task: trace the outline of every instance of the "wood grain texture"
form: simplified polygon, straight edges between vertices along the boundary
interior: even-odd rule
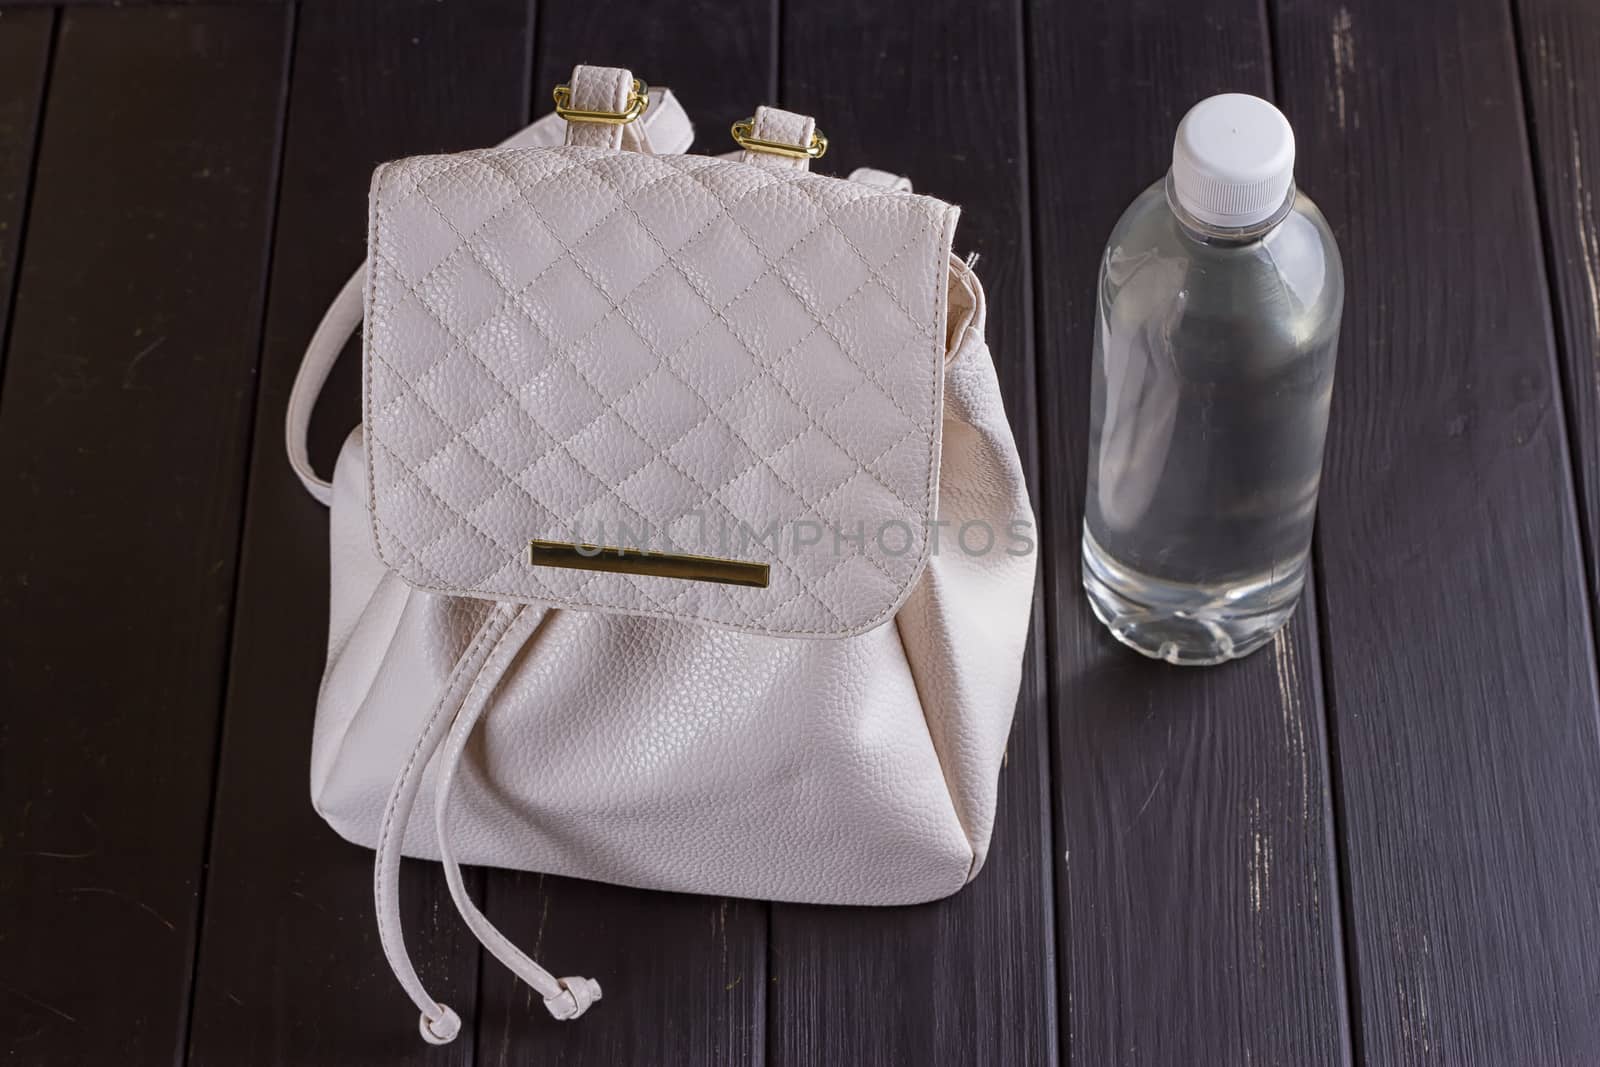
[[[288,22],[283,10],[233,8],[174,11],[95,9],[62,16],[0,410],[0,493],[9,515],[0,525],[0,645],[5,709],[0,808],[0,995],[6,1002],[5,1048],[18,1062],[171,1062],[179,1051],[188,1005],[203,851],[258,339]]]
[[[1032,7],[1041,374],[1054,654],[1055,780],[1062,1013],[1070,1022],[1070,1060],[1076,1064],[1339,1064],[1350,1060],[1315,615],[1309,600],[1274,644],[1241,661],[1209,670],[1175,668],[1146,660],[1116,644],[1090,612],[1080,587],[1079,554],[1097,273],[1105,240],[1126,204],[1167,170],[1177,120],[1200,98],[1226,89],[1271,95],[1271,71],[1262,11],[1253,1],[1213,0],[1182,6],[1147,2]]]
[[[1339,7],[1284,0],[1276,17],[1285,109],[1297,128],[1301,184],[1325,207],[1341,242],[1349,285],[1318,536],[1329,673],[1361,1050],[1367,1063],[1588,1064],[1600,1061],[1600,752],[1592,645],[1509,11],[1493,0],[1402,4],[1352,0]]]
[[[0,0],[0,9],[23,10],[55,7],[65,9],[116,6],[158,6],[162,7],[185,6],[273,6],[284,7],[291,6],[297,0]]]
[[[472,1063],[473,1028],[447,1049],[434,1049],[417,1038],[415,1010],[390,973],[377,938],[372,897],[372,853],[341,840],[312,809],[308,791],[312,723],[326,650],[328,512],[305,493],[284,459],[282,427],[289,389],[306,344],[329,301],[365,255],[366,193],[375,165],[408,154],[479,147],[500,140],[524,123],[532,36],[527,0],[477,4],[469,20],[430,0],[305,5],[297,21],[292,85],[249,485],[191,1042],[192,1061],[217,1064]],[[456,915],[438,865],[408,862],[402,867],[401,898],[406,943],[428,990],[470,1020],[476,1011],[479,947]],[[338,447],[359,418],[359,357],[352,343],[319,406],[312,443],[319,470],[329,473]]]
[[[606,997],[579,1021],[557,1024],[531,992],[496,961],[485,955],[479,1023],[480,1061],[497,1064],[544,1063],[610,1065],[632,1063],[727,1065],[760,1062],[764,1040],[767,907],[764,903],[646,892],[551,876],[489,871],[484,910],[502,931],[555,973],[596,976]],[[550,92],[579,62],[627,66],[649,83],[673,87],[697,127],[700,151],[722,151],[721,130],[765,96],[773,70],[771,9],[764,5],[614,3],[600,6],[578,0],[554,0],[540,4],[532,98],[537,114],[550,110]]]
[[[51,46],[53,15],[48,10],[0,11],[0,375],[4,367],[4,350],[14,289],[15,272],[25,234],[24,229]]]
[[[919,908],[861,909],[773,905],[768,1049],[773,1064],[1045,1064],[1057,1062],[1055,1006],[1042,610],[1036,610],[989,857],[977,880],[954,896]],[[1020,5],[976,5],[943,0],[922,5],[914,18],[903,10],[831,0],[785,9],[782,105],[814,115],[831,140],[828,155],[815,169],[840,176],[863,164],[908,174],[918,190],[963,205],[957,252],[976,252],[989,303],[988,338],[1031,485],[1037,486],[1033,363]]]
[[[766,903],[645,891],[538,874],[491,870],[484,908],[502,932],[556,974],[579,973],[600,979],[605,998],[579,1020],[562,1024],[551,1019],[539,996],[485,954],[478,1036],[482,1064],[755,1064],[763,1060]]]
[[[838,0],[590,5],[571,0],[117,3],[0,1],[0,340],[0,689],[0,1056],[19,1063],[179,1062],[238,1063],[893,1064],[1593,1064],[1600,1056],[1600,742],[1592,630],[1600,571],[1600,10],[1575,0],[1129,2],[851,5]],[[995,357],[1043,522],[1045,627],[1036,624],[988,869],[962,894],[924,908],[851,910],[648,893],[532,874],[468,871],[468,882],[502,930],[560,973],[596,973],[608,995],[581,1023],[557,1025],[459,924],[435,864],[406,864],[402,898],[410,944],[425,980],[469,1022],[450,1049],[426,1047],[376,944],[368,852],[339,840],[309,807],[307,761],[326,619],[326,513],[306,497],[281,456],[281,420],[295,366],[321,311],[363,252],[366,181],[383,158],[492,143],[538,112],[575,62],[620,63],[678,91],[700,131],[696,152],[728,152],[727,124],[770,100],[817,114],[834,144],[820,171],[885,166],[964,206],[960,249],[981,251]],[[1175,122],[1194,100],[1223,88],[1270,93],[1274,73],[1300,142],[1299,177],[1339,232],[1350,287],[1318,539],[1318,587],[1279,642],[1242,663],[1202,672],[1152,665],[1116,647],[1084,606],[1077,572],[1095,272],[1114,218],[1167,164]],[[324,471],[357,416],[358,360],[346,357],[313,429],[313,453]]]
[[[1516,7],[1520,22],[1519,50],[1546,256],[1554,302],[1558,354],[1561,358],[1568,425],[1577,475],[1580,528],[1588,567],[1591,620],[1600,608],[1600,418],[1600,208],[1596,208],[1600,184],[1600,6],[1556,0],[1521,0]]]

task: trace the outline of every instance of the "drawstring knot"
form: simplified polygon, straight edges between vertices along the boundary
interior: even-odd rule
[[[579,1017],[596,1001],[601,999],[602,994],[600,984],[593,979],[581,977],[564,977],[557,980],[562,992],[555,996],[546,996],[544,1004],[554,1018],[563,1021]]]
[[[454,1040],[461,1030],[461,1021],[459,1015],[445,1004],[436,1004],[437,1017],[432,1018],[425,1012],[419,1017],[419,1030],[424,1040],[433,1045],[444,1045]]]

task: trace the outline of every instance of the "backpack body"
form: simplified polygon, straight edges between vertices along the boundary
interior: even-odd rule
[[[744,151],[734,158],[683,156],[690,132],[672,97],[615,68],[578,67],[551,116],[498,149],[398,160],[377,169],[370,198],[368,262],[331,308],[309,349],[288,408],[289,458],[310,492],[331,507],[329,651],[313,739],[311,799],[337,833],[376,852],[375,888],[382,944],[432,1043],[453,1039],[461,1021],[423,991],[399,933],[397,874],[401,855],[441,860],[459,912],[488,950],[539,991],[556,1018],[575,1018],[601,996],[593,979],[553,977],[498,934],[465,894],[461,862],[545,872],[645,888],[827,904],[902,905],[950,895],[978,873],[987,852],[1033,598],[1036,550],[1032,512],[985,336],[985,296],[970,265],[951,254],[959,211],[875,170],[841,180],[808,173],[827,143],[809,118],[765,107],[733,130]],[[363,323],[363,423],[347,439],[330,484],[311,472],[303,443],[314,399],[346,337]]]
[[[503,679],[464,762],[451,820],[463,862],[568,875],[647,888],[818,903],[897,905],[947,896],[976,874],[988,849],[999,773],[1020,679],[1034,571],[1027,495],[983,332],[983,308],[975,277],[957,260],[950,269],[957,316],[944,383],[940,511],[942,542],[894,618],[855,637],[806,639],[747,634],[695,623],[596,611],[548,609],[528,646]],[[374,848],[387,796],[438,693],[491,607],[490,602],[417,590],[387,568],[372,548],[362,435],[358,429],[346,444],[334,477],[331,529],[332,595],[328,665],[316,715],[311,792],[318,811],[346,839]],[[434,825],[415,818],[406,829],[404,854],[438,859]],[[974,550],[996,533],[987,554],[969,554],[959,543],[963,531]],[[420,792],[433,796],[435,774],[427,772]]]

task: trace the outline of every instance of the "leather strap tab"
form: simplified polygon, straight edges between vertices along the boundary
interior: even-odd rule
[[[757,108],[751,135],[754,139],[789,145],[801,150],[810,145],[816,124],[813,117],[766,106]],[[794,168],[804,171],[809,169],[809,158],[785,156],[769,152],[745,150],[742,155],[742,161],[766,166]]]
[[[648,91],[648,104],[644,113],[638,120],[623,127],[623,148],[651,155],[685,154],[693,140],[693,131],[686,114],[669,89],[652,87]]]
[[[635,79],[630,70],[619,68],[578,65],[574,69],[571,79],[571,106],[574,110],[619,113],[626,110]],[[571,121],[567,126],[566,144],[617,150],[622,148],[626,126],[596,122]]]

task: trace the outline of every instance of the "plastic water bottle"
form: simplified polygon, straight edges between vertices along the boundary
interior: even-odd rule
[[[1242,656],[1266,643],[1292,614],[1304,585],[1318,491],[1344,289],[1340,252],[1322,214],[1294,185],[1294,136],[1288,122],[1272,104],[1253,96],[1228,93],[1199,102],[1179,124],[1170,173],[1132,202],[1113,229],[1101,267],[1093,369],[1089,462],[1082,556],[1084,588],[1098,617],[1120,641],[1145,654],[1177,664],[1204,665]]]

